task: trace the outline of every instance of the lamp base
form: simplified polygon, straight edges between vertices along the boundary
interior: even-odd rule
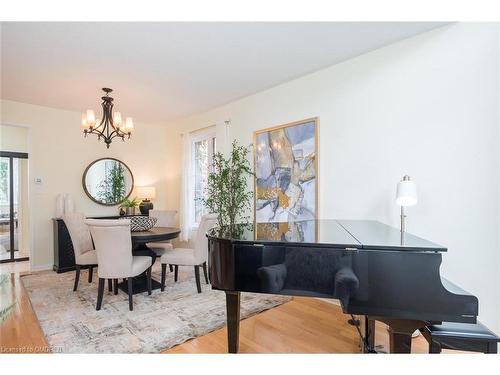
[[[149,200],[145,200],[147,199],[143,200],[139,206],[139,207],[141,214],[145,215],[149,215],[149,212],[152,208],[153,210],[153,203]]]

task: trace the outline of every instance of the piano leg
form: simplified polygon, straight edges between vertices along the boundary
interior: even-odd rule
[[[226,303],[227,325],[228,351],[230,353],[238,353],[239,337],[240,310],[240,292],[232,292],[226,291]]]
[[[364,317],[365,321],[364,326],[365,330],[364,334],[368,347],[369,350],[374,350],[375,348],[375,320],[371,319],[366,316]]]

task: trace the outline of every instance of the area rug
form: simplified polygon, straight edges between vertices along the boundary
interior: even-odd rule
[[[59,274],[49,271],[23,276],[22,281],[28,293],[33,307],[52,352],[73,353],[157,353],[193,338],[206,334],[224,326],[226,322],[225,305],[225,296],[223,292],[211,289],[210,285],[202,284],[202,293],[197,293],[193,270],[179,268],[179,281],[174,284],[173,273],[168,272],[165,291],[154,290],[151,296],[144,293],[134,295],[134,311],[128,311],[128,296],[120,290],[116,296],[106,290],[101,311],[95,311],[97,292],[97,278],[95,274],[93,283],[87,283],[87,273],[82,271],[78,291],[73,293],[74,272]],[[290,301],[289,297],[263,294],[241,293],[241,319]],[[160,280],[159,270],[157,266],[152,273],[155,280]]]

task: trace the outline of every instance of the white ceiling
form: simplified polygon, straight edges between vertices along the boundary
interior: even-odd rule
[[[115,109],[134,118],[136,122],[161,122],[174,118],[204,111],[397,41],[443,25],[443,23],[385,23],[201,23],[3,23],[1,27],[1,98],[75,111],[91,108],[100,111],[101,86],[114,88]]]

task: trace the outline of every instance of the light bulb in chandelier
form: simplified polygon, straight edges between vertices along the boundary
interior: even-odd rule
[[[90,128],[95,127],[96,122],[95,115],[95,114],[93,110],[87,110],[86,113],[86,118],[87,124],[88,124]]]
[[[87,117],[85,113],[83,113],[82,116],[81,123],[81,127],[84,131],[88,131],[88,130],[90,127],[87,121]]]
[[[107,148],[109,148],[112,141],[115,137],[118,137],[125,141],[125,135],[128,135],[128,139],[130,139],[131,134],[134,130],[134,125],[131,117],[126,117],[124,122],[120,112],[112,112],[114,105],[113,103],[114,99],[108,95],[114,90],[107,88],[103,88],[105,95],[101,97],[102,101],[101,105],[103,110],[101,119],[97,119],[94,111],[90,109],[83,113],[81,121],[81,128],[86,136],[89,134],[93,134],[97,135],[98,140],[103,140]]]
[[[121,113],[119,112],[114,112],[113,117],[113,125],[118,129],[120,129],[122,126],[122,120]]]
[[[133,121],[131,117],[127,117],[125,123],[125,132],[130,133],[134,130],[134,126]]]

